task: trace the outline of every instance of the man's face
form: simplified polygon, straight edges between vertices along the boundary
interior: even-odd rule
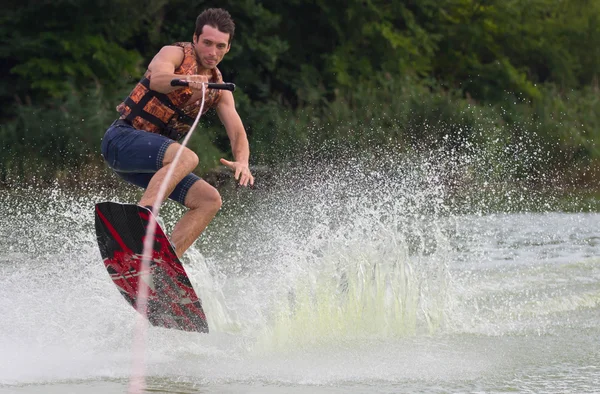
[[[206,25],[202,28],[202,32],[199,37],[194,36],[194,46],[199,60],[202,66],[207,69],[214,69],[230,49],[229,40],[229,34],[222,32],[212,26]]]

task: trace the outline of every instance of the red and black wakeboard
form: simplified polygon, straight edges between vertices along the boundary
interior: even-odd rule
[[[104,202],[95,205],[95,227],[100,252],[109,275],[125,299],[135,308],[136,304],[143,252],[143,246],[151,211],[138,205]],[[207,321],[199,298],[196,294],[182,264],[177,257],[169,240],[157,223],[150,265],[150,275],[147,308],[147,316],[150,323],[155,326],[195,332],[208,333]]]

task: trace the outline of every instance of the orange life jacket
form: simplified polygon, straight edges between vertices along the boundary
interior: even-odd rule
[[[192,96],[192,89],[188,87],[181,88],[166,94],[160,93],[150,89],[151,72],[147,70],[145,74],[125,100],[117,106],[117,111],[121,114],[120,118],[129,121],[134,128],[164,135],[175,140],[182,138],[189,130],[199,112],[200,106],[200,101],[186,105]],[[179,42],[172,45],[182,47],[184,51],[184,58],[182,64],[173,72],[178,75],[190,75],[197,74],[198,66],[194,49],[192,43],[186,42]],[[203,113],[217,106],[221,96],[221,91],[216,89],[206,89],[204,109]],[[219,83],[223,82],[222,76],[219,70],[215,67],[212,71],[210,82]]]

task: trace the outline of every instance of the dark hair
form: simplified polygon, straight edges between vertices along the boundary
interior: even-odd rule
[[[198,38],[202,33],[203,27],[206,25],[212,26],[222,32],[229,34],[229,42],[230,44],[234,35],[235,25],[230,14],[226,10],[219,8],[211,8],[205,10],[197,17],[196,22],[195,34]]]

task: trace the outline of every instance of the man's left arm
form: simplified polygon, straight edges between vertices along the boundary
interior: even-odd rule
[[[221,97],[216,109],[219,117],[225,128],[231,143],[232,151],[235,161],[233,162],[221,158],[220,162],[235,172],[234,173],[235,180],[239,180],[239,184],[244,186],[253,185],[254,179],[249,168],[249,145],[246,133],[240,117],[236,110],[233,95],[230,91],[221,91]]]

